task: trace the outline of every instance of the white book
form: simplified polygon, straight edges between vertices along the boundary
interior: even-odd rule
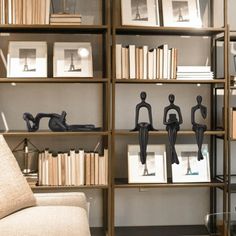
[[[8,24],[12,24],[12,1],[10,0],[8,2]]]
[[[122,79],[122,45],[120,44],[116,44],[116,79]]]
[[[156,51],[156,77],[157,79],[161,79],[162,77],[162,63],[163,61],[162,56],[163,56],[162,54],[163,50],[159,48],[157,48]]]
[[[170,79],[171,77],[171,61],[172,63],[171,58],[171,49],[168,49],[168,53],[167,64],[167,79]]]
[[[128,51],[129,53],[129,64],[128,62],[129,66],[129,77],[130,79],[134,79],[136,78],[136,74],[135,59],[135,54],[136,52],[135,45],[129,45]]]
[[[49,152],[47,148],[44,152],[45,157],[44,158],[44,170],[45,168],[44,177],[44,183],[45,185],[49,185],[49,176],[50,172],[49,167]]]
[[[43,157],[42,153],[39,153],[38,162],[38,185],[41,186],[42,184],[42,155]]]
[[[156,79],[157,77],[157,65],[156,67],[157,63],[157,50],[155,47],[153,50],[153,79]]]
[[[163,68],[162,66],[163,70],[163,79],[168,79],[168,46],[169,45],[165,44],[163,46]]]
[[[125,52],[129,50],[128,49],[124,47],[122,47],[122,79],[128,79],[128,73],[127,75],[128,67],[128,60],[127,55],[128,57],[128,52]]]
[[[98,185],[99,183],[99,154],[97,153],[95,153],[95,158],[94,156],[95,160],[95,185]]]
[[[148,66],[147,68],[148,62],[147,63],[148,59],[148,46],[144,45],[143,48],[143,77],[142,75],[143,79],[147,79],[147,72]]]
[[[84,150],[80,149],[79,152],[79,169],[80,167],[79,172],[79,185],[84,185],[85,183],[85,159]]]
[[[62,163],[61,165],[62,161],[62,154],[60,153],[58,153],[57,160],[57,169],[58,177],[58,181],[57,181],[59,186],[63,185],[62,184],[62,170],[61,172],[62,168]]]
[[[51,0],[46,0],[46,2],[45,6],[46,4],[45,8],[46,6],[45,13],[45,24],[49,24],[50,18],[50,8]]]
[[[209,66],[177,66],[177,72],[211,72],[211,67]]]
[[[105,161],[104,160],[104,156],[99,156],[99,185],[104,185],[104,165]]]
[[[209,77],[177,77],[178,80],[213,80],[213,78]]]
[[[71,163],[70,159],[71,160],[69,155],[67,154],[69,153],[64,153],[65,163],[65,185],[67,186],[71,185]]]
[[[152,49],[148,51],[148,79],[152,80],[153,78],[154,80],[154,50]]]
[[[104,174],[105,174],[104,179],[104,184],[107,185],[108,185],[108,149],[104,149],[104,163],[105,161],[104,166],[105,169]]]
[[[71,167],[71,185],[75,186],[76,184],[76,170],[77,172],[76,168],[76,164],[75,160],[76,162],[75,155],[75,150],[73,149],[71,150],[70,151]]]

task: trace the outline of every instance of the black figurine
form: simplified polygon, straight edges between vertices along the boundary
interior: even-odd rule
[[[26,122],[27,128],[29,132],[34,132],[38,130],[40,121],[43,118],[50,118],[49,121],[48,125],[51,130],[56,132],[71,131],[90,131],[99,130],[101,129],[96,127],[92,124],[78,125],[68,125],[66,122],[66,112],[64,111],[63,110],[60,116],[60,114],[52,113],[38,113],[34,118],[33,115],[29,113],[25,113],[23,114],[23,118]]]
[[[172,164],[174,163],[179,164],[179,162],[177,154],[175,149],[175,145],[177,137],[177,132],[178,132],[180,128],[180,124],[184,123],[183,122],[182,116],[181,112],[180,107],[174,104],[175,98],[175,97],[172,93],[171,95],[170,93],[169,98],[170,105],[164,108],[164,111],[163,124],[166,125],[166,130],[168,131],[168,135],[170,148],[170,155]],[[178,115],[178,120],[175,113],[173,113],[169,114],[169,117],[167,121],[168,110],[169,111],[172,110],[176,111]]]
[[[195,132],[197,144],[198,146],[198,161],[202,160],[204,159],[201,151],[203,142],[204,134],[204,133],[207,129],[207,126],[203,124],[196,123],[195,120],[195,114],[197,110],[200,110],[200,112],[203,118],[206,119],[207,115],[207,108],[201,104],[202,102],[202,98],[199,94],[196,99],[197,101],[197,105],[193,107],[192,106],[191,113],[191,120],[193,127],[192,125],[192,130]]]
[[[153,131],[155,130],[153,127],[152,120],[152,116],[151,105],[145,101],[146,99],[146,92],[141,92],[140,96],[141,100],[141,102],[140,103],[136,105],[135,122],[135,128],[132,130],[130,131],[139,131],[139,136],[140,154],[140,160],[142,164],[146,164],[146,159],[147,153],[146,153],[148,141],[148,133],[149,131]],[[139,112],[142,107],[143,109],[143,107],[147,109],[148,110],[149,122],[138,122],[139,120]]]

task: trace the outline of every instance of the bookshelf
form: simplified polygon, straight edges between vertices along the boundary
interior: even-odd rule
[[[191,196],[191,191],[195,191],[195,194],[201,194],[201,191],[208,191],[207,196],[210,202],[208,212],[217,212],[219,201],[223,211],[228,211],[227,201],[228,147],[227,137],[228,133],[228,122],[226,112],[223,120],[224,128],[218,128],[214,121],[216,114],[215,108],[216,98],[213,90],[218,87],[222,87],[224,92],[223,99],[223,106],[228,107],[228,80],[227,39],[228,35],[227,20],[227,1],[222,1],[224,26],[222,27],[212,27],[212,22],[202,28],[180,27],[169,27],[159,26],[155,27],[141,26],[123,26],[121,23],[121,0],[115,0],[113,3],[113,10],[112,41],[113,43],[112,54],[113,59],[112,68],[112,162],[112,202],[114,203],[112,211],[113,222],[112,229],[113,235],[172,235],[208,235],[204,222],[204,214],[202,214],[202,221],[200,225],[198,220],[190,223],[190,226],[186,226],[183,220],[181,224],[177,219],[185,216],[185,207],[184,202],[181,210],[173,204],[174,199],[168,196],[172,194],[175,195],[182,191],[183,196],[187,195]],[[211,148],[210,149],[211,181],[207,183],[173,183],[169,175],[168,182],[163,184],[143,183],[138,184],[134,183],[129,183],[127,176],[128,171],[127,162],[127,144],[138,144],[138,132],[130,132],[134,127],[134,119],[135,107],[139,101],[139,95],[141,91],[147,91],[147,101],[151,102],[153,113],[153,121],[154,127],[159,131],[150,131],[149,136],[149,144],[160,144],[167,143],[167,132],[162,126],[163,105],[168,103],[163,97],[167,97],[171,92],[182,101],[182,106],[188,105],[188,101],[181,100],[179,96],[189,98],[196,95],[185,94],[185,88],[197,93],[202,90],[206,94],[205,88],[211,94],[208,98],[210,102],[208,107],[210,115],[208,129],[205,134],[205,138]],[[178,38],[183,38],[183,42],[178,41],[181,49],[185,43],[184,39],[194,40],[197,38],[205,38],[209,39],[208,50],[211,60],[211,66],[214,71],[216,64],[216,56],[214,53],[214,39],[220,36],[225,43],[223,51],[223,75],[220,77],[215,76],[213,80],[187,80],[183,81],[172,79],[168,80],[164,79],[144,80],[146,79],[116,79],[116,44],[121,44],[122,46],[133,45],[139,47],[147,44],[151,49],[167,42],[173,47],[178,47],[177,43],[173,43],[169,38],[173,37],[173,41]],[[186,108],[184,119],[188,124],[178,132],[179,143],[194,143],[194,135],[189,121],[190,113]],[[127,207],[127,212],[131,212],[137,216],[135,220],[129,219],[130,225],[120,219],[123,212],[118,208],[123,205]],[[217,160],[222,160],[222,178],[217,178],[216,164]],[[216,140],[220,140],[223,152],[218,153]],[[213,20],[213,1],[209,1],[211,17]],[[163,218],[168,219],[168,223],[158,219]],[[180,215],[171,209],[180,210]],[[145,215],[142,221],[138,214]],[[127,213],[126,218],[132,217],[132,214]],[[125,119],[121,116],[125,113],[126,115]],[[226,235],[227,229],[225,228],[224,235]],[[126,104],[128,99],[130,106]],[[133,202],[127,198],[133,198]],[[184,52],[191,54],[191,51]],[[180,63],[183,65],[183,59]],[[158,200],[155,201],[155,195]],[[162,200],[161,196],[166,199]],[[167,170],[170,175],[170,170]],[[142,197],[144,194],[146,198]],[[222,198],[218,197],[220,194]]]
[[[110,48],[111,38],[110,31],[111,25],[110,20],[110,0],[99,0],[95,1],[88,1],[84,4],[93,4],[94,7],[87,10],[86,14],[95,14],[95,19],[94,24],[68,25],[32,24],[27,25],[23,24],[6,24],[0,25],[1,48],[5,56],[7,56],[8,41],[47,41],[48,47],[48,76],[45,78],[7,78],[3,63],[1,61],[0,78],[0,83],[5,94],[2,97],[2,103],[8,103],[17,104],[14,109],[2,108],[7,117],[16,117],[18,125],[13,125],[9,120],[9,131],[4,131],[3,125],[0,132],[4,135],[11,148],[23,138],[30,138],[35,144],[43,149],[48,146],[55,151],[68,151],[72,147],[83,148],[88,151],[92,150],[100,139],[102,144],[98,151],[101,152],[104,148],[108,149],[110,159],[111,146],[110,115],[110,103],[111,73],[111,52]],[[90,198],[90,202],[93,207],[91,219],[91,236],[100,236],[111,235],[110,211],[111,197],[110,171],[108,172],[108,185],[57,186],[38,186],[34,181],[30,181],[29,184],[34,192],[84,191]],[[77,77],[53,77],[53,43],[58,42],[91,42],[92,47],[94,69],[93,78]],[[101,127],[101,131],[81,132],[53,132],[48,129],[46,122],[42,122],[40,131],[34,132],[27,132],[24,120],[22,118],[23,113],[27,110],[31,111],[34,116],[36,113],[45,111],[59,113],[63,110],[67,110],[67,122],[71,124],[94,122],[97,126]],[[7,100],[9,93],[13,95],[17,99]],[[41,94],[44,94],[40,102],[37,97]],[[83,114],[80,109],[86,109],[87,114]],[[87,121],[90,115],[92,121]],[[59,92],[57,95],[55,89]],[[11,91],[14,87],[15,91]],[[26,91],[29,97],[27,98]]]

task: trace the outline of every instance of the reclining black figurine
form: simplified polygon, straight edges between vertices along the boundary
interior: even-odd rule
[[[174,105],[175,97],[172,93],[171,95],[170,93],[169,98],[170,105],[164,108],[164,111],[163,124],[166,125],[166,129],[168,132],[169,143],[170,151],[171,162],[172,164],[174,163],[179,164],[179,160],[175,149],[175,145],[177,137],[177,132],[178,132],[180,128],[180,124],[184,123],[183,122],[181,111],[179,107],[180,106]],[[177,112],[178,118],[178,120],[175,113],[170,113],[167,121],[167,115],[169,110],[173,110]]]
[[[34,132],[38,130],[40,121],[43,118],[50,118],[49,121],[48,125],[51,131],[58,132],[69,131],[73,132],[80,131],[98,131],[102,129],[100,127],[96,127],[92,124],[78,125],[70,125],[66,124],[66,112],[62,111],[61,115],[54,113],[38,113],[34,118],[33,115],[29,113],[25,113],[23,114],[23,118],[26,122],[27,128],[29,132]]]
[[[146,92],[141,92],[140,96],[141,100],[141,102],[140,103],[136,105],[135,124],[135,128],[132,130],[130,131],[139,131],[139,136],[140,154],[140,160],[142,164],[146,164],[146,159],[147,153],[146,153],[148,141],[148,132],[151,131],[155,131],[155,129],[153,127],[152,120],[152,116],[151,105],[146,102]],[[149,122],[150,123],[144,122],[142,122],[138,123],[139,119],[139,112],[142,107],[146,108],[148,110]]]
[[[207,116],[207,108],[201,104],[202,102],[202,98],[199,94],[196,99],[197,101],[197,105],[191,108],[191,114],[192,130],[195,132],[197,144],[198,146],[198,161],[202,160],[204,159],[201,150],[203,142],[204,134],[204,133],[207,129],[207,126],[203,124],[196,123],[195,120],[195,114],[197,110],[200,110],[201,115],[205,120]]]

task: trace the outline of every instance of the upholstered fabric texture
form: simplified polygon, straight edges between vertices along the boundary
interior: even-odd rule
[[[88,221],[86,212],[83,208],[70,206],[37,206],[19,211],[0,220],[0,236],[42,236],[44,235],[49,236],[90,236]]]
[[[2,135],[0,135],[0,219],[18,210],[31,206],[36,205],[36,200],[26,180],[22,174],[17,162],[15,158]],[[2,234],[1,230],[0,231]]]

